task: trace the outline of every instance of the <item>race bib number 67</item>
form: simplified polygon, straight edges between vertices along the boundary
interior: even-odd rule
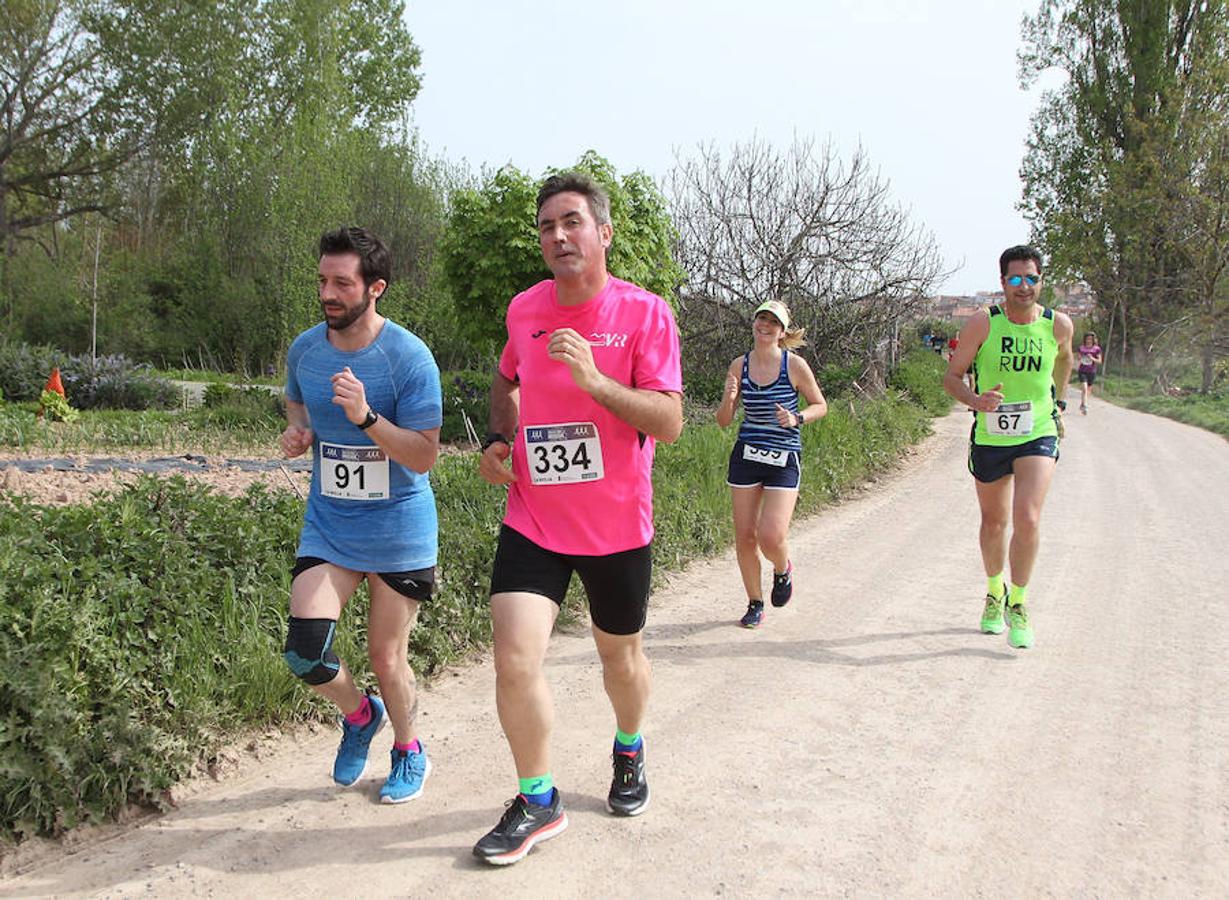
[[[340,499],[360,501],[382,500],[389,498],[389,463],[384,451],[376,446],[339,445],[322,442],[320,446],[320,478],[321,492],[324,496]]]
[[[1033,420],[1032,403],[1028,401],[1000,404],[997,411],[986,413],[986,429],[989,434],[1008,436],[1022,436],[1030,434],[1033,429]]]
[[[600,437],[594,423],[563,423],[550,425],[528,426],[524,429],[528,468],[532,483],[536,485],[569,484],[601,480],[604,475]]]

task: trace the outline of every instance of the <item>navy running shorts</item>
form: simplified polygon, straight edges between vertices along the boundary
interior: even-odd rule
[[[794,451],[758,451],[782,464],[777,465],[770,462],[747,459],[746,443],[740,440],[734,444],[729,460],[726,484],[733,488],[762,486],[766,489],[781,490],[795,490],[799,488],[801,475],[798,452]],[[758,448],[752,448],[753,456]]]
[[[643,630],[646,620],[651,578],[651,545],[602,556],[562,554],[543,548],[506,525],[501,526],[491,579],[491,594],[523,592],[545,596],[559,605],[563,604],[573,571],[579,575],[588,599],[592,622],[600,631],[617,635],[635,634]]]
[[[1045,456],[1057,460],[1059,456],[1058,440],[1056,436],[1044,436],[1016,446],[984,446],[970,443],[968,464],[969,470],[977,480],[986,483],[994,482],[1005,476],[1013,474],[1013,464],[1015,459],[1028,456]]]

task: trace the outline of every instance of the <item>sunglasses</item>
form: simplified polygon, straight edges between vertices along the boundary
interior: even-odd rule
[[[1016,275],[1006,278],[1006,283],[1013,287],[1017,287],[1026,281],[1029,286],[1034,286],[1040,281],[1040,275]]]

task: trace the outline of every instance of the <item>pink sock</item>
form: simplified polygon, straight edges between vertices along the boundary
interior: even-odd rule
[[[417,738],[412,741],[407,743],[394,742],[393,749],[397,751],[409,753],[422,753],[421,745]]]
[[[363,727],[367,725],[371,720],[373,713],[368,697],[364,695],[359,708],[350,714],[345,716],[345,721],[352,726]]]

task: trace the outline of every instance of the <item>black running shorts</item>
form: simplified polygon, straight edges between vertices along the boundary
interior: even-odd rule
[[[1054,436],[1045,436],[1014,446],[984,446],[970,443],[968,466],[970,471],[979,482],[990,483],[1013,473],[1013,460],[1027,456],[1045,456],[1057,460],[1059,456],[1058,439]]]
[[[651,577],[651,545],[602,556],[561,554],[543,548],[506,525],[502,524],[491,579],[491,594],[526,592],[544,596],[562,606],[574,570],[580,577],[588,599],[591,619],[597,628],[609,634],[628,635],[640,632],[645,625]]]
[[[425,569],[397,572],[387,572],[377,573],[382,580],[397,593],[417,601],[428,601],[432,595],[435,578],[435,567]],[[292,580],[303,572],[316,566],[328,563],[325,559],[314,557],[297,557],[291,572]]]

